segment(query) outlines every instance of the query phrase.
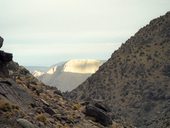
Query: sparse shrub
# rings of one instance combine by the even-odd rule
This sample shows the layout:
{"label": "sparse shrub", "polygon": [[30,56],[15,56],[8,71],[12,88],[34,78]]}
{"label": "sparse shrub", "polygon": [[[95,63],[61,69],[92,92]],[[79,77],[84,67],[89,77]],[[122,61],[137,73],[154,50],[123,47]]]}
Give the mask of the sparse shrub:
{"label": "sparse shrub", "polygon": [[127,59],[127,63],[128,62],[132,59]]}
{"label": "sparse shrub", "polygon": [[136,58],[136,55],[133,55],[133,58]]}
{"label": "sparse shrub", "polygon": [[146,53],[142,52],[139,52],[141,53],[138,55],[142,56]]}
{"label": "sparse shrub", "polygon": [[0,110],[1,110],[7,113],[10,112],[8,113],[17,112],[19,109],[19,107],[15,105],[13,105],[1,99],[0,100]]}
{"label": "sparse shrub", "polygon": [[77,103],[73,105],[73,109],[76,110],[80,110],[81,106],[79,103]]}
{"label": "sparse shrub", "polygon": [[136,64],[136,61],[133,61],[133,64]]}
{"label": "sparse shrub", "polygon": [[39,114],[36,116],[36,120],[40,121],[44,123],[48,122],[47,121],[47,117],[46,119],[45,115],[41,114]]}
{"label": "sparse shrub", "polygon": [[145,112],[149,112],[154,108],[154,104],[152,103],[145,103],[143,107]]}
{"label": "sparse shrub", "polygon": [[4,117],[8,119],[12,117],[13,115],[14,117],[14,113],[12,112],[6,112],[5,114],[4,112]]}
{"label": "sparse shrub", "polygon": [[31,91],[36,91],[36,88],[32,86],[31,87]]}
{"label": "sparse shrub", "polygon": [[154,56],[156,57],[160,56],[159,55],[158,51],[155,51]]}
{"label": "sparse shrub", "polygon": [[125,99],[122,98],[121,101],[124,102],[125,102]]}
{"label": "sparse shrub", "polygon": [[10,107],[15,110],[19,110],[19,106],[13,105]]}
{"label": "sparse shrub", "polygon": [[160,45],[161,46],[165,43],[163,42],[161,42]]}
{"label": "sparse shrub", "polygon": [[64,126],[60,124],[58,124],[54,127],[57,128],[63,128]]}
{"label": "sparse shrub", "polygon": [[151,55],[147,55],[147,61],[152,60],[152,59]]}
{"label": "sparse shrub", "polygon": [[0,110],[5,111],[3,112],[11,111],[12,107],[9,103],[4,101],[5,100],[0,100]]}
{"label": "sparse shrub", "polygon": [[146,47],[150,48],[149,47],[151,46],[147,44]]}

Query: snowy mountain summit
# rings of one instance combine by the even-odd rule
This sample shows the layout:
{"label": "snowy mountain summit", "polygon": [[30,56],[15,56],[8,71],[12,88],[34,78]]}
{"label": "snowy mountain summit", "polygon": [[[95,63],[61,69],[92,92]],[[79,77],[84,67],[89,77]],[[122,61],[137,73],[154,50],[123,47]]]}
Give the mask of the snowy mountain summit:
{"label": "snowy mountain summit", "polygon": [[79,60],[73,59],[75,60],[70,60],[65,63],[63,68],[63,72],[79,73],[86,74],[88,73],[91,74],[96,72],[101,64],[104,62],[100,60],[94,60],[90,59],[92,60],[88,59],[87,60],[85,59]]}
{"label": "snowy mountain summit", "polygon": [[77,87],[77,86],[83,82],[90,76],[97,71],[99,67],[103,64],[104,61],[100,60],[90,59],[73,59],[65,62],[59,63],[52,66],[45,72],[43,72],[36,70],[33,72],[32,73],[33,75],[43,82],[48,85],[57,87],[59,90],[64,91],[70,91]]}

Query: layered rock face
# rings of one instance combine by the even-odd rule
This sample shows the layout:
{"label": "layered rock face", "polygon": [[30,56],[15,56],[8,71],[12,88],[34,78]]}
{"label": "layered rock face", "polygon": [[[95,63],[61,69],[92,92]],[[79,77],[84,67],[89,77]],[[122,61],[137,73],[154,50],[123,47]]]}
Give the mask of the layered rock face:
{"label": "layered rock face", "polygon": [[[13,61],[12,60],[13,57],[11,53],[7,53],[3,51],[0,50],[0,61],[5,62]],[[3,42],[4,40],[1,36],[0,38],[0,48],[3,46]]]}
{"label": "layered rock face", "polygon": [[77,88],[72,91],[68,94],[70,98],[80,100],[86,100],[91,101],[94,99],[101,100],[111,107],[113,115],[113,119],[121,119],[131,123],[137,127],[146,128],[151,128],[170,127],[170,108],[169,110],[170,102],[170,11],[167,14],[151,21],[150,23],[141,29],[133,36],[124,43],[118,50],[113,53],[111,58],[103,65],[99,69],[98,71],[89,78],[82,84]]}

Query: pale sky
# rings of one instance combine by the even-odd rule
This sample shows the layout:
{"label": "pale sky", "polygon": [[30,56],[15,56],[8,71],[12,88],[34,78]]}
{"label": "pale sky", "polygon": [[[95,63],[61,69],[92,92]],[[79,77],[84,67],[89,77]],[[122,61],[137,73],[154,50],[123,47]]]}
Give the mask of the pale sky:
{"label": "pale sky", "polygon": [[170,0],[0,0],[0,34],[5,40],[3,50],[13,53],[15,61],[22,65],[29,66],[49,66],[61,61],[72,59],[98,59],[107,60],[115,50],[131,36],[135,34],[139,29],[149,23],[149,21],[164,14],[168,11],[170,11]]}

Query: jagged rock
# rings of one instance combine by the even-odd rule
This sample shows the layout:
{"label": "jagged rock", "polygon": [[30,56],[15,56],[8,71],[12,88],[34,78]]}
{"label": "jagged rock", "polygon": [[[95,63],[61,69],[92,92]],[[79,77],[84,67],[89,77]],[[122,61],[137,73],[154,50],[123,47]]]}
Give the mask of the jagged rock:
{"label": "jagged rock", "polygon": [[4,39],[1,37],[0,38],[0,49],[2,47]]}
{"label": "jagged rock", "polygon": [[12,61],[13,55],[11,53],[7,53],[3,51],[0,51],[0,61],[5,62],[7,62]]}
{"label": "jagged rock", "polygon": [[24,108],[31,104],[32,103],[34,103],[34,99],[27,93],[25,92],[23,88],[19,87],[15,82],[15,81],[9,79],[5,79],[1,80],[0,78],[0,99],[3,95],[3,99],[4,97],[6,98],[14,103],[19,106],[22,106]]}
{"label": "jagged rock", "polygon": [[0,81],[0,84],[6,84],[8,86],[12,86],[12,83],[8,80],[3,80],[5,81]]}
{"label": "jagged rock", "polygon": [[[13,55],[11,53],[7,53],[3,51],[0,51],[0,61],[5,62],[7,62],[12,61]],[[3,46],[3,42],[4,40],[1,36],[0,38],[0,48]]]}
{"label": "jagged rock", "polygon": [[97,106],[93,105],[94,104],[90,104],[86,106],[86,110],[85,114],[88,116],[90,116],[95,118],[98,123],[99,121],[102,125],[107,126],[112,125],[112,119],[110,115],[105,111],[107,109],[104,109],[102,105],[97,104]]}
{"label": "jagged rock", "polygon": [[93,105],[96,105],[94,106],[106,112],[111,112],[111,109],[106,105],[102,103],[98,102],[97,102]]}
{"label": "jagged rock", "polygon": [[56,89],[54,92],[54,94],[56,94],[62,96],[62,94],[60,90]]}
{"label": "jagged rock", "polygon": [[43,107],[44,111],[49,114],[52,115],[56,114],[54,110],[52,108],[48,107]]}
{"label": "jagged rock", "polygon": [[49,107],[50,106],[48,102],[43,99],[41,99],[42,103],[46,106]]}
{"label": "jagged rock", "polygon": [[24,128],[38,128],[38,127],[33,125],[32,123],[25,119],[17,119],[17,122]]}

